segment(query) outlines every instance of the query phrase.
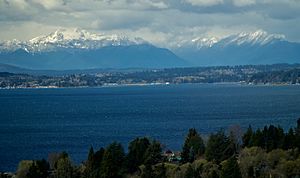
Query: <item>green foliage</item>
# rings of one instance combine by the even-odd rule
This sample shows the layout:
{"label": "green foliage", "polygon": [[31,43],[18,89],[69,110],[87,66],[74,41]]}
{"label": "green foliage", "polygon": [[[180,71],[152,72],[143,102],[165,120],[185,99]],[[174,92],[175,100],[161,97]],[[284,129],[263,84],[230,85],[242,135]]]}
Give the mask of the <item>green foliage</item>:
{"label": "green foliage", "polygon": [[[87,175],[93,171],[94,169],[94,150],[92,146],[91,146],[89,151],[88,158],[86,162],[86,169]],[[89,175],[88,177],[90,177]]]}
{"label": "green foliage", "polygon": [[184,178],[194,178],[194,173],[195,175],[194,170],[191,165],[189,165],[185,173]]}
{"label": "green foliage", "polygon": [[203,140],[199,134],[197,133],[196,129],[192,128],[193,129],[190,129],[188,134],[185,140],[181,155],[182,161],[184,163],[189,162],[193,162],[196,158],[197,157],[203,155],[205,151],[205,146]]}
{"label": "green foliage", "polygon": [[50,167],[51,171],[52,170],[57,168],[57,162],[61,157],[61,153],[50,153],[48,156],[48,160]]}
{"label": "green foliage", "polygon": [[223,178],[242,178],[242,177],[238,163],[236,158],[234,157],[236,156],[234,156],[230,158],[224,162],[222,166],[221,175],[220,177]]}
{"label": "green foliage", "polygon": [[72,164],[69,158],[66,154],[63,154],[61,158],[58,160],[57,164],[56,177],[59,178],[72,178],[73,170]]}
{"label": "green foliage", "polygon": [[164,163],[162,163],[157,165],[156,164],[154,171],[154,177],[159,178],[167,178],[166,173],[166,168]]}
{"label": "green foliage", "polygon": [[129,152],[126,157],[126,166],[129,173],[133,173],[137,171],[139,166],[145,163],[145,159],[147,159],[145,153],[146,153],[145,150],[149,149],[150,143],[149,139],[144,137],[145,138],[137,138],[130,143],[129,146]]}
{"label": "green foliage", "polygon": [[123,171],[123,165],[125,153],[124,152],[122,145],[119,143],[113,142],[115,143],[110,144],[105,150],[103,157],[102,164],[101,163],[100,173],[102,178],[113,178],[122,177]]}
{"label": "green foliage", "polygon": [[246,146],[249,147],[253,146],[253,137],[252,139],[253,135],[253,131],[251,125],[250,125],[247,130],[244,134],[242,138],[243,140],[243,146],[246,147]]}
{"label": "green foliage", "polygon": [[271,151],[271,150],[279,148],[283,148],[284,142],[284,137],[285,137],[283,129],[280,126],[276,127],[272,125],[270,125],[269,128],[265,126],[263,131],[264,145],[264,146],[267,151]]}
{"label": "green foliage", "polygon": [[100,168],[100,167],[103,157],[105,151],[104,148],[101,147],[98,151],[95,152],[93,160],[94,160],[93,165],[94,168]]}
{"label": "green foliage", "polygon": [[277,167],[277,168],[279,171],[280,172],[284,175],[286,175],[286,177],[291,178],[296,177],[300,177],[300,158],[299,158],[295,160],[285,160],[280,163]]}
{"label": "green foliage", "polygon": [[252,143],[254,144],[250,146],[257,146],[264,147],[265,143],[264,145],[264,139],[263,134],[259,128],[257,131],[253,133],[252,140],[253,138]]}
{"label": "green foliage", "polygon": [[162,151],[161,144],[158,142],[154,140],[153,140],[147,149],[144,156],[144,163],[147,164],[154,165],[162,161]]}
{"label": "green foliage", "polygon": [[22,162],[21,160],[18,166],[16,177],[19,178],[26,178],[30,168],[33,163],[33,161],[29,160],[23,160]]}
{"label": "green foliage", "polygon": [[202,167],[197,167],[193,164],[189,164],[185,172],[184,177],[185,178],[201,178]]}
{"label": "green foliage", "polygon": [[233,147],[232,148],[233,144],[230,141],[230,140],[225,134],[223,130],[221,130],[215,134],[211,134],[208,141],[205,154],[207,160],[210,161],[216,161],[217,163],[221,163],[220,162],[227,159],[233,155],[235,151]]}
{"label": "green foliage", "polygon": [[295,138],[296,136],[295,143],[295,147],[297,147],[300,151],[300,117],[297,121],[297,127],[295,129]]}
{"label": "green foliage", "polygon": [[282,148],[286,149],[290,149],[294,147],[296,147],[296,134],[295,134],[293,129],[291,127],[288,132],[285,136],[284,141],[284,147]]}
{"label": "green foliage", "polygon": [[93,149],[90,149],[88,157],[87,164],[86,162],[85,175],[89,178],[96,178],[100,177],[100,170],[103,158],[104,152],[105,152],[104,148],[100,148],[97,152],[94,153]]}
{"label": "green foliage", "polygon": [[33,162],[30,167],[29,170],[28,174],[27,175],[28,178],[47,178],[48,174],[49,174],[48,172],[50,167],[48,162],[46,160],[42,159],[43,160],[38,160]]}
{"label": "green foliage", "polygon": [[142,178],[153,178],[154,177],[153,168],[152,170],[152,165],[150,164],[145,164],[145,166],[142,172],[141,177]]}
{"label": "green foliage", "polygon": [[297,137],[292,128],[285,134],[283,129],[280,126],[276,127],[272,125],[268,126],[270,127],[265,126],[263,130],[257,129],[256,131],[252,131],[251,127],[250,126],[245,134],[244,133],[243,139],[244,143],[243,145],[244,147],[248,147],[257,146],[265,149],[269,151],[280,148],[283,149],[287,149],[296,148],[297,146]]}
{"label": "green foliage", "polygon": [[85,164],[86,165],[84,173],[85,177],[90,178],[95,178],[100,176],[100,168],[104,152],[104,149],[102,148],[98,151],[95,154],[93,147],[90,147],[89,154],[88,153],[88,158]]}
{"label": "green foliage", "polygon": [[246,178],[255,177],[259,177],[267,162],[266,160],[267,156],[266,151],[259,147],[252,147],[250,148],[245,148],[240,152],[239,159],[242,176]]}
{"label": "green foliage", "polygon": [[208,162],[203,165],[203,169],[201,175],[201,177],[208,178],[218,178],[220,174],[219,167],[216,163],[210,162]]}
{"label": "green foliage", "polygon": [[219,178],[217,177],[225,178],[229,177],[232,178],[281,177],[285,177],[289,178],[300,177],[300,151],[298,148],[300,133],[300,118],[295,129],[291,129],[286,134],[281,127],[267,126],[261,131],[260,129],[253,131],[250,126],[243,136],[244,148],[238,151],[241,133],[236,135],[232,130],[228,137],[223,130],[210,135],[205,152],[205,157],[199,157],[204,151],[204,146],[202,138],[198,135],[195,129],[190,129],[185,141],[183,149],[182,156],[190,162],[183,164],[167,163],[162,160],[162,151],[161,144],[155,140],[151,141],[146,138],[138,138],[130,142],[126,157],[122,145],[115,142],[111,144],[105,149],[102,148],[96,152],[91,146],[86,162],[77,167],[73,166],[67,153],[53,154],[49,155],[49,162],[52,169],[49,168],[49,164],[45,160],[29,161],[21,161],[19,165],[16,178],[45,178],[49,177],[62,178],[116,178],[127,177],[136,178],[140,177],[145,178]]}
{"label": "green foliage", "polygon": [[261,148],[257,147],[253,147],[249,148],[244,148],[241,152],[239,156],[239,163],[241,170],[242,176],[246,178],[259,177],[296,177],[296,175],[300,176],[298,162],[299,164],[299,152],[297,149],[291,150],[287,150],[287,151],[280,149],[273,150],[268,153]]}

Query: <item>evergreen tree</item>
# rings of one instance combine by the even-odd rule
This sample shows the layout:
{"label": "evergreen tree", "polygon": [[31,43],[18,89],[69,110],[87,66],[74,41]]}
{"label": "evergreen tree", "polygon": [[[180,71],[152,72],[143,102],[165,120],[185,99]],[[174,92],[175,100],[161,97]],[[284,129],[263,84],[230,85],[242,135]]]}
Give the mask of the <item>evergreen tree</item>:
{"label": "evergreen tree", "polygon": [[204,154],[205,150],[205,146],[203,140],[199,134],[197,133],[196,129],[192,128],[193,129],[190,129],[188,134],[185,140],[182,151],[181,155],[183,164],[184,163],[189,162],[193,162],[196,158],[196,157]]}
{"label": "evergreen tree", "polygon": [[95,151],[94,158],[94,165],[97,170],[98,167],[99,169],[103,158],[103,157],[105,150],[105,149],[101,147],[96,153]]}
{"label": "evergreen tree", "polygon": [[40,160],[38,160],[37,159],[36,164],[39,170],[40,174],[39,178],[40,176],[40,178],[44,178],[48,177],[49,173],[50,166],[48,162],[44,159]]}
{"label": "evergreen tree", "polygon": [[101,176],[103,178],[115,178],[122,177],[123,171],[124,153],[124,151],[122,145],[119,143],[113,142],[115,143],[110,144],[105,150],[100,170]]}
{"label": "evergreen tree", "polygon": [[99,178],[101,174],[100,173],[101,164],[103,157],[105,151],[104,148],[100,148],[97,152],[94,153],[94,151],[92,147],[91,147],[89,152],[88,159],[86,162],[86,168],[84,172],[85,177],[90,178]]}
{"label": "evergreen tree", "polygon": [[145,153],[145,159],[144,157],[145,162],[144,160],[145,165],[147,164],[154,165],[160,162],[161,162],[162,158],[162,154],[161,156],[162,151],[161,144],[158,142],[154,140],[155,141],[152,141],[150,145],[147,149]]}
{"label": "evergreen tree", "polygon": [[242,177],[238,163],[235,157],[234,156],[230,158],[226,161],[222,167],[221,174],[220,178],[242,178]]}
{"label": "evergreen tree", "polygon": [[281,148],[283,147],[284,137],[284,132],[282,128],[273,126],[273,125],[268,126],[270,127],[265,126],[263,131],[264,143],[264,148],[268,151],[270,151],[274,149]]}
{"label": "evergreen tree", "polygon": [[29,178],[39,178],[38,167],[37,167],[35,162],[33,162],[29,169],[29,170],[26,177]]}
{"label": "evergreen tree", "polygon": [[285,136],[284,141],[284,149],[290,149],[296,147],[295,142],[296,138],[294,132],[294,131],[291,127],[288,132]]}
{"label": "evergreen tree", "polygon": [[243,136],[242,138],[243,142],[243,147],[249,147],[253,146],[252,140],[253,136],[253,131],[251,126],[249,126],[246,132]]}
{"label": "evergreen tree", "polygon": [[234,132],[230,132],[228,139],[229,137],[229,145],[230,143],[229,147],[232,148],[233,152],[233,153],[237,153],[239,149],[239,144],[236,139],[233,133]]}
{"label": "evergreen tree", "polygon": [[260,129],[256,129],[258,130],[253,134],[253,146],[257,146],[263,148],[264,148],[264,138],[263,134]]}
{"label": "evergreen tree", "polygon": [[142,165],[145,161],[145,155],[146,151],[150,145],[150,140],[149,142],[148,138],[137,138],[131,142],[128,149],[129,151],[127,156],[126,157],[126,166],[129,173],[133,173],[137,171],[138,170],[138,166]]}
{"label": "evergreen tree", "polygon": [[49,163],[44,159],[40,160],[38,160],[33,162],[29,169],[29,171],[27,175],[28,178],[47,178],[49,169]]}
{"label": "evergreen tree", "polygon": [[234,148],[232,148],[232,145],[229,139],[225,134],[223,130],[221,130],[215,134],[210,135],[207,145],[205,155],[208,161],[212,161],[213,160],[219,163],[224,160],[228,159],[230,157],[234,154]]}
{"label": "evergreen tree", "polygon": [[95,169],[94,160],[94,150],[92,146],[91,146],[89,151],[88,158],[85,165],[86,165],[85,174],[85,175],[87,178],[91,178],[94,170]]}
{"label": "evergreen tree", "polygon": [[295,130],[295,138],[296,136],[295,141],[295,145],[299,150],[300,148],[300,117],[297,121],[297,126]]}

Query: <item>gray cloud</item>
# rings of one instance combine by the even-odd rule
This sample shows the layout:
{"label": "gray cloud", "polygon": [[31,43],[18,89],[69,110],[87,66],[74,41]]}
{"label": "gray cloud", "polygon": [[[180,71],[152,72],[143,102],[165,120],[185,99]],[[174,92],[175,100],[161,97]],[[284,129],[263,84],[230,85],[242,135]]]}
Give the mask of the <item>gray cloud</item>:
{"label": "gray cloud", "polygon": [[222,4],[225,2],[222,0],[184,0],[181,2],[185,2],[190,4],[194,6],[206,6],[204,7],[208,6],[212,6],[220,4]]}
{"label": "gray cloud", "polygon": [[178,40],[187,39],[204,36],[215,36],[220,37],[243,31],[251,31],[259,29],[263,29],[272,33],[283,33],[290,41],[300,41],[299,29],[300,31],[300,2],[296,0],[195,0],[0,0],[0,40],[13,39],[13,38],[24,39],[29,39],[35,36],[50,32],[58,28],[74,28],[79,27],[93,32],[116,33],[142,37],[149,41],[161,46],[168,46]]}

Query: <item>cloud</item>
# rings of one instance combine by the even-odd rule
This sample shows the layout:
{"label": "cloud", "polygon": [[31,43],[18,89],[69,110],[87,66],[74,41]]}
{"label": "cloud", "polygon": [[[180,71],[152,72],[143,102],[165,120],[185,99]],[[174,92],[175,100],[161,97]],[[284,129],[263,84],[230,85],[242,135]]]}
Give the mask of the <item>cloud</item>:
{"label": "cloud", "polygon": [[42,6],[46,9],[49,10],[54,9],[58,9],[66,5],[66,1],[62,0],[48,0],[44,1],[38,0],[31,0],[32,3],[34,3],[38,4]]}
{"label": "cloud", "polygon": [[223,3],[223,0],[184,0],[184,2],[188,3],[194,6],[211,6],[221,4]]}
{"label": "cloud", "polygon": [[256,4],[256,0],[233,0],[233,4],[236,6],[240,7],[243,6],[247,6]]}
{"label": "cloud", "polygon": [[0,0],[0,40],[17,38],[20,39],[29,39],[41,34],[46,34],[58,28],[74,28],[78,27],[89,31],[109,34],[114,33],[141,37],[157,45],[165,47],[175,43],[179,40],[192,39],[196,37],[213,36],[220,37],[244,31],[252,31],[258,29],[262,29],[274,33],[283,33],[290,41],[300,41],[300,4],[298,0],[200,0],[49,0],[45,1],[35,0]]}

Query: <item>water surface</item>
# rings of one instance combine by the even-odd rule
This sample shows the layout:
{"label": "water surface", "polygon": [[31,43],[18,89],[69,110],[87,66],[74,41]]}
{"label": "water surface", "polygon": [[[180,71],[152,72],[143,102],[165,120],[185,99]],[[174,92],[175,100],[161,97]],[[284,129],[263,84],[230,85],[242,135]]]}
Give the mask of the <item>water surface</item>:
{"label": "water surface", "polygon": [[262,127],[266,124],[281,124],[285,129],[296,126],[296,120],[300,115],[300,86],[251,86],[216,84],[186,84],[182,85],[140,86],[132,86],[101,88],[40,89],[30,89],[0,90],[0,171],[15,171],[19,161],[26,159],[39,159],[48,157],[48,153],[66,151],[70,154],[73,160],[78,163],[86,159],[89,148],[92,144],[96,150],[114,141],[121,142],[126,148],[129,141],[140,136],[148,136],[160,140],[168,148],[176,150],[180,149],[188,129],[194,126],[203,136],[222,128],[226,129],[230,126],[238,124],[244,129],[250,124],[255,127]]}

